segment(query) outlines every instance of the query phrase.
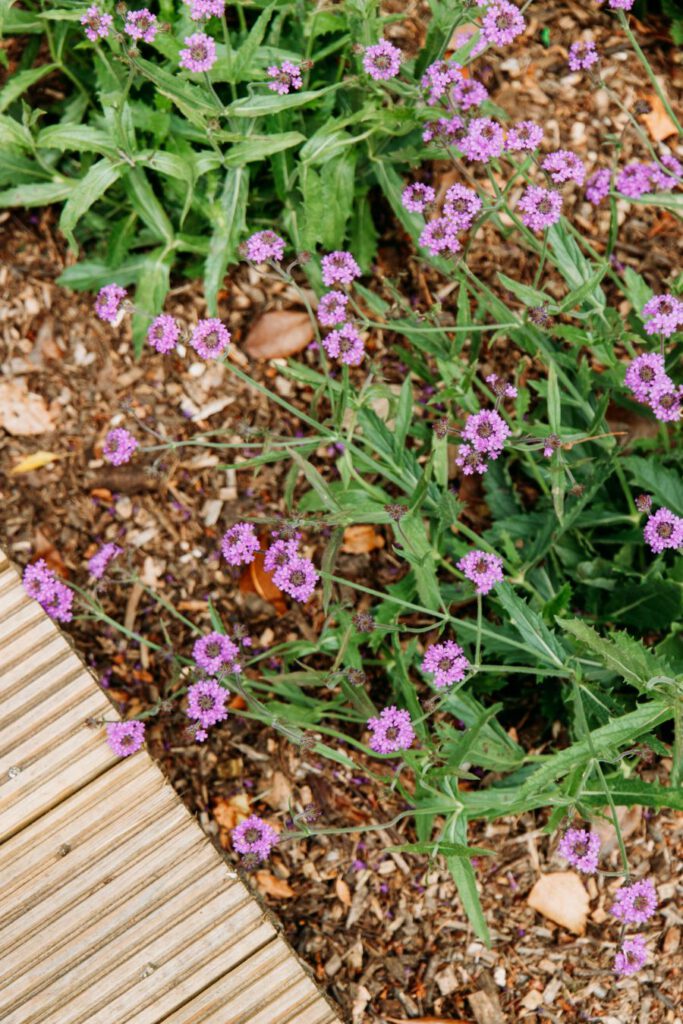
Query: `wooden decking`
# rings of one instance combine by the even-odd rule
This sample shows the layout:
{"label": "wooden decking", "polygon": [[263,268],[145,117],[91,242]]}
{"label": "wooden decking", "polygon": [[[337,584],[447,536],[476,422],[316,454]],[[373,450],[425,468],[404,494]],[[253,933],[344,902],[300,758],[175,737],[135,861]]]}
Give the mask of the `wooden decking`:
{"label": "wooden decking", "polygon": [[279,1024],[335,1024],[339,1019],[246,887],[222,859],[145,751],[121,760],[110,752],[102,729],[86,725],[87,718],[116,715],[97,684],[39,605],[26,596],[17,574],[0,551],[0,844],[0,1020],[5,1024]]}

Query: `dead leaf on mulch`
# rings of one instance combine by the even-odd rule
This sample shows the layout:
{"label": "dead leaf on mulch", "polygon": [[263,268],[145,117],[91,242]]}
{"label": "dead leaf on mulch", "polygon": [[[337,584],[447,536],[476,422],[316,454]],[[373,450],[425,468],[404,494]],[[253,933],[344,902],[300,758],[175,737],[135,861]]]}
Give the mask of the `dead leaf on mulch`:
{"label": "dead leaf on mulch", "polygon": [[54,431],[55,423],[44,398],[36,393],[30,392],[24,380],[19,378],[0,382],[0,424],[6,431],[14,436],[26,436],[42,434]]}
{"label": "dead leaf on mulch", "polygon": [[661,100],[658,95],[654,93],[645,97],[652,109],[649,113],[642,116],[642,119],[646,125],[651,138],[655,141],[659,142],[678,134],[678,131],[666,110]]}
{"label": "dead leaf on mulch", "polygon": [[579,877],[573,872],[554,872],[543,875],[534,885],[527,899],[527,904],[545,917],[578,935],[584,935],[589,905],[589,897]]}
{"label": "dead leaf on mulch", "polygon": [[262,870],[256,872],[255,877],[259,891],[275,898],[285,899],[295,897],[296,893],[285,880],[278,878],[266,871]]}
{"label": "dead leaf on mulch", "polygon": [[356,554],[371,552],[377,548],[383,548],[385,543],[384,537],[375,530],[373,526],[369,525],[353,525],[346,528],[343,535],[343,543],[341,548],[342,552]]}
{"label": "dead leaf on mulch", "polygon": [[313,340],[314,334],[313,326],[307,313],[293,310],[281,310],[268,312],[262,315],[251,328],[246,339],[245,350],[252,358],[264,360],[286,357],[300,352]]}
{"label": "dead leaf on mulch", "polygon": [[40,529],[36,529],[33,542],[33,548],[37,557],[44,559],[50,570],[63,577],[68,577],[68,571],[61,554],[52,542]]}
{"label": "dead leaf on mulch", "polygon": [[337,897],[342,903],[344,906],[351,907],[351,895],[349,886],[342,878],[338,877],[335,881],[335,893]]}
{"label": "dead leaf on mulch", "polygon": [[249,798],[246,793],[240,793],[228,798],[218,798],[215,802],[213,808],[213,816],[222,830],[230,831],[234,828],[243,820],[249,816],[250,807]]}
{"label": "dead leaf on mulch", "polygon": [[21,459],[18,463],[14,465],[10,471],[10,475],[17,475],[24,474],[48,465],[55,461],[67,457],[63,454],[58,454],[47,451],[39,450]]}
{"label": "dead leaf on mulch", "polygon": [[240,579],[239,590],[244,593],[255,593],[273,606],[279,616],[284,615],[289,609],[283,593],[272,580],[272,576],[263,569],[264,553],[259,551],[252,562],[246,567]]}

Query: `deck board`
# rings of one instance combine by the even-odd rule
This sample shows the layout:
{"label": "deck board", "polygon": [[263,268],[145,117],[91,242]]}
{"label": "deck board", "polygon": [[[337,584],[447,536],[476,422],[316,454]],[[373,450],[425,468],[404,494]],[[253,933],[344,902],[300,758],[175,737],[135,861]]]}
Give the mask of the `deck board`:
{"label": "deck board", "polygon": [[89,718],[117,718],[103,691],[38,604],[27,597],[18,576],[0,550],[0,918],[0,1020],[7,1024],[333,1024],[340,1020],[247,887],[216,850],[145,751],[121,760],[108,749],[101,726],[93,728]]}

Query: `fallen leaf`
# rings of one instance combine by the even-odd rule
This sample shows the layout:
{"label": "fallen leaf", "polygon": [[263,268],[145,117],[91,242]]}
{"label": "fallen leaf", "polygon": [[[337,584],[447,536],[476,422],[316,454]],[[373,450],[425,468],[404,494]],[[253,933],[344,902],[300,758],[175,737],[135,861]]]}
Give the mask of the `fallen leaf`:
{"label": "fallen leaf", "polygon": [[665,936],[662,946],[662,952],[667,955],[677,952],[680,945],[681,937],[681,927],[670,927]]}
{"label": "fallen leaf", "polygon": [[0,382],[0,424],[6,431],[14,436],[25,436],[42,434],[54,431],[55,425],[45,399],[41,396],[29,391],[24,380],[20,378]]}
{"label": "fallen leaf", "polygon": [[369,525],[353,525],[346,528],[343,535],[342,552],[355,554],[360,553],[367,553],[372,551],[377,548],[383,548],[385,543],[384,537],[375,530],[373,526]]}
{"label": "fallen leaf", "polygon": [[68,578],[68,571],[61,555],[59,551],[52,542],[40,529],[36,529],[33,546],[37,557],[45,560],[50,570],[63,577]]}
{"label": "fallen leaf", "polygon": [[256,871],[256,880],[259,891],[275,898],[293,898],[296,894],[286,881],[278,878],[266,871]]}
{"label": "fallen leaf", "polygon": [[213,816],[221,828],[231,830],[243,820],[249,816],[250,809],[249,796],[245,793],[239,793],[229,798],[218,798],[215,803],[213,809]]}
{"label": "fallen leaf", "polygon": [[578,875],[573,872],[554,872],[543,875],[536,883],[527,898],[527,904],[548,919],[579,935],[584,935],[589,905],[589,897]]}
{"label": "fallen leaf", "polygon": [[647,101],[652,109],[649,113],[642,116],[642,119],[646,125],[650,135],[653,140],[659,142],[678,134],[678,130],[666,110],[661,100],[657,94],[653,93],[645,97]]}
{"label": "fallen leaf", "polygon": [[40,450],[30,455],[24,456],[11,470],[9,475],[17,475],[27,473],[46,466],[55,461],[67,456],[46,451]]}
{"label": "fallen leaf", "polygon": [[247,336],[245,347],[247,354],[253,358],[265,360],[285,357],[300,352],[313,340],[314,330],[310,317],[306,312],[290,310],[270,311],[262,315],[251,328]]}
{"label": "fallen leaf", "polygon": [[255,593],[264,600],[272,604],[278,615],[284,615],[289,609],[283,593],[273,582],[271,575],[263,569],[264,553],[259,551],[252,562],[246,567],[240,579],[239,588],[240,592]]}
{"label": "fallen leaf", "polygon": [[292,790],[291,784],[283,772],[276,770],[272,774],[267,791],[262,793],[261,799],[270,807],[274,810],[287,810],[291,802]]}
{"label": "fallen leaf", "polygon": [[342,878],[337,877],[335,881],[335,891],[337,898],[341,901],[344,906],[351,907],[351,898],[350,889],[347,883]]}

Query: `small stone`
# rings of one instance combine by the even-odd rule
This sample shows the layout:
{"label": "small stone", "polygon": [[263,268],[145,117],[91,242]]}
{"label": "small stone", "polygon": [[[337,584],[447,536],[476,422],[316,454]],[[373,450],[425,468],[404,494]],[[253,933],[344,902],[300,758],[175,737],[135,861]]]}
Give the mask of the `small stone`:
{"label": "small stone", "polygon": [[18,766],[11,766],[8,770],[7,774],[10,779],[16,778],[21,772],[21,768]]}

